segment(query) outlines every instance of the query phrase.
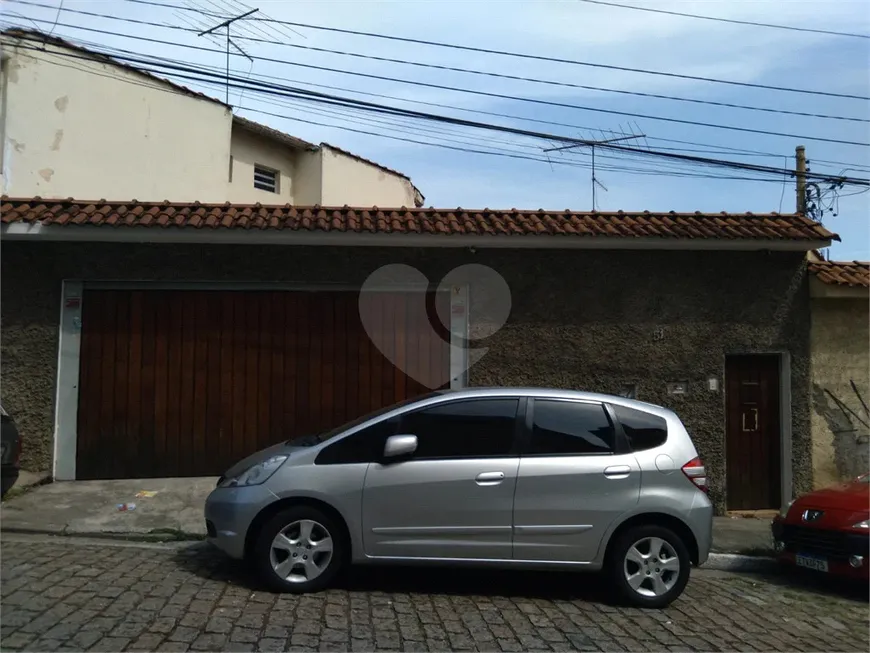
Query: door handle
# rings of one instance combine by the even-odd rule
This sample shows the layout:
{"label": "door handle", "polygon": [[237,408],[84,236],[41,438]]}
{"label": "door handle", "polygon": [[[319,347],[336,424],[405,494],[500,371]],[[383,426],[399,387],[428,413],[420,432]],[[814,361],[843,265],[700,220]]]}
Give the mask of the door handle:
{"label": "door handle", "polygon": [[610,466],[604,469],[604,475],[608,478],[616,479],[627,478],[631,472],[631,468],[627,465],[618,465],[614,466]]}
{"label": "door handle", "polygon": [[496,485],[500,483],[504,480],[505,476],[504,472],[484,472],[477,475],[475,479],[476,483],[483,486],[490,485]]}

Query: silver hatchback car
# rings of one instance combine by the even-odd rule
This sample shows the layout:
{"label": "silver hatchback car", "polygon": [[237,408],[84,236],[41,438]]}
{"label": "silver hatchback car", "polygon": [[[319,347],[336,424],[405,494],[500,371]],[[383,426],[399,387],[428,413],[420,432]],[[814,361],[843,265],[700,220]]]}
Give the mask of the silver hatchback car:
{"label": "silver hatchback car", "polygon": [[205,514],[209,540],[233,558],[251,560],[274,589],[289,592],[313,592],[325,587],[347,563],[418,563],[603,571],[622,599],[640,607],[663,607],[680,595],[688,581],[690,566],[705,563],[711,543],[712,511],[704,466],[681,420],[669,409],[620,397],[572,391],[520,388],[488,388],[436,392],[377,411],[323,435],[276,445],[252,455],[228,470],[206,501]]}

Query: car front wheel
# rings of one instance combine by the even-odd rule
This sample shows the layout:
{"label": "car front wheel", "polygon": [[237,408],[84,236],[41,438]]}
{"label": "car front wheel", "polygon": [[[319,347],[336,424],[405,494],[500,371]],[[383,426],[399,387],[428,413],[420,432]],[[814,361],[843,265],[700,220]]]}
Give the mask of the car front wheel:
{"label": "car front wheel", "polygon": [[666,607],[682,593],[688,581],[691,563],[688,551],[682,540],[668,528],[655,525],[648,525],[629,529],[618,537],[608,561],[611,579],[621,599],[636,607],[655,608]]}
{"label": "car front wheel", "polygon": [[343,563],[344,549],[340,528],[330,516],[313,507],[299,506],[282,511],[269,520],[259,534],[254,561],[265,581],[277,591],[295,593],[315,592],[327,587],[339,571]]}

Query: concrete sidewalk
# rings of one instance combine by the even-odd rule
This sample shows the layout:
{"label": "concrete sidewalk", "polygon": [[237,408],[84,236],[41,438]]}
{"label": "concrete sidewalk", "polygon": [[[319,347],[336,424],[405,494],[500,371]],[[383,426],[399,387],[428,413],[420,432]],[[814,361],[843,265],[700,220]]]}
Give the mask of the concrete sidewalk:
{"label": "concrete sidewalk", "polygon": [[[206,497],[215,486],[216,477],[134,480],[57,482],[32,488],[23,494],[3,502],[0,508],[0,531],[62,535],[164,538],[202,538],[205,534],[203,508]],[[769,556],[773,554],[769,519],[715,517],[714,522],[714,538],[712,552],[719,553],[758,556]],[[135,504],[134,510],[119,510],[118,504]],[[153,492],[153,496],[136,496],[140,491]]]}
{"label": "concrete sidewalk", "polygon": [[[206,536],[203,509],[206,497],[215,486],[218,477],[132,480],[56,482],[32,488],[20,495],[4,501],[0,507],[0,530],[8,532],[22,532],[61,535],[85,535],[151,538],[198,538]],[[118,509],[125,504],[127,509]]]}

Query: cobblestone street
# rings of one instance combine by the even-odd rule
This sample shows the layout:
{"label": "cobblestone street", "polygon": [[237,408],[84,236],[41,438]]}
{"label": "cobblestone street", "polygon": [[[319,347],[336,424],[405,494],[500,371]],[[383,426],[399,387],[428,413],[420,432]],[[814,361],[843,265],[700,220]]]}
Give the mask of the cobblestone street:
{"label": "cobblestone street", "polygon": [[263,591],[242,567],[203,545],[135,545],[9,535],[2,539],[2,650],[50,651],[59,650],[219,651],[344,650],[621,651],[866,651],[868,646],[868,605],[861,591],[804,580],[794,581],[696,570],[683,597],[662,612],[611,607],[597,588],[600,578],[589,575],[401,569],[355,569],[331,591],[307,596],[276,595]]}

